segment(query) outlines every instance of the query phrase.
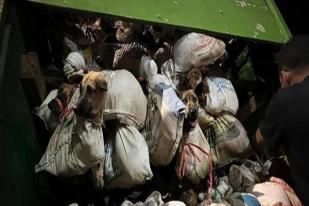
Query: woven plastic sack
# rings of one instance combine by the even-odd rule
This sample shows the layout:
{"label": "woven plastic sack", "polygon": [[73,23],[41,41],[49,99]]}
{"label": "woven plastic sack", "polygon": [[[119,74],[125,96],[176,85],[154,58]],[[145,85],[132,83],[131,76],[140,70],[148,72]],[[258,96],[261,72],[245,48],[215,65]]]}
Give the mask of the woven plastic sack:
{"label": "woven plastic sack", "polygon": [[261,205],[262,206],[266,206],[273,205],[277,203],[282,203],[282,205],[292,205],[287,194],[286,193],[278,184],[271,182],[263,182],[265,183],[260,183],[255,185],[250,193],[251,193],[256,196]]}
{"label": "woven plastic sack", "polygon": [[184,115],[185,106],[181,100],[180,100],[175,92],[167,82],[163,75],[155,75],[153,79],[149,82],[150,88],[148,99],[148,105],[146,123],[145,125],[146,133],[145,135],[147,144],[149,148],[150,159],[152,164],[156,166],[164,166],[170,163],[174,156],[178,147],[181,138],[183,134],[183,122],[185,114]]}
{"label": "woven plastic sack", "polygon": [[[83,174],[91,168],[96,166],[104,161],[104,140],[101,126],[94,123],[90,120],[83,120],[76,117],[73,110],[66,119],[56,129],[51,138],[44,154],[40,161],[35,167],[35,172],[46,171],[54,175],[61,176],[71,176]],[[77,89],[72,98],[69,107],[72,107],[79,97],[79,90]]]}
{"label": "woven plastic sack", "polygon": [[172,59],[169,59],[162,64],[161,68],[161,72],[168,80],[172,86],[174,90],[178,91],[178,92],[183,90],[186,89],[186,82],[187,74],[184,72],[177,72],[175,68],[175,65]]}
{"label": "woven plastic sack", "polygon": [[154,60],[149,57],[144,55],[141,59],[140,64],[140,75],[144,78],[149,81],[154,76],[158,73],[158,69],[156,64]]}
{"label": "woven plastic sack", "polygon": [[216,77],[206,77],[207,83],[209,88],[209,92],[206,96],[205,108],[207,112],[208,112],[213,115],[216,115],[222,112],[226,112],[227,111],[233,114],[234,115],[237,113],[239,106],[237,95],[234,88],[232,84],[228,79]]}
{"label": "woven plastic sack", "polygon": [[135,204],[127,200],[122,203],[121,206],[162,206],[164,203],[162,199],[161,193],[157,191],[155,191],[143,202],[139,202],[135,203]]}
{"label": "woven plastic sack", "polygon": [[213,159],[214,163],[218,165],[222,165],[234,159],[244,158],[251,154],[251,149],[250,142],[245,129],[239,121],[233,116],[226,114],[215,118],[204,112],[201,112],[198,117],[198,121],[203,132],[210,145]]}
{"label": "woven plastic sack", "polygon": [[135,126],[137,129],[141,129],[144,125],[146,117],[147,109],[147,100],[140,85],[136,79],[131,73],[126,70],[119,70],[115,71],[102,71],[102,73],[105,77],[107,82],[108,88],[106,95],[106,97],[103,114],[104,118],[104,122],[106,120],[118,119],[120,123],[127,125]]}
{"label": "woven plastic sack", "polygon": [[194,33],[190,33],[177,40],[173,48],[173,52],[176,72],[188,72],[191,68],[196,67],[206,66],[212,64],[225,53],[225,43],[222,41],[213,37],[208,36],[204,34]]}
{"label": "woven plastic sack", "polygon": [[179,178],[185,177],[189,180],[194,184],[199,184],[200,180],[205,178],[208,174],[210,168],[211,160],[210,147],[199,125],[197,124],[195,128],[186,135],[184,135],[179,146],[179,155],[177,159],[176,171],[177,171]]}
{"label": "woven plastic sack", "polygon": [[253,173],[251,172],[249,168],[248,168],[244,165],[239,166],[235,165],[233,165],[230,167],[229,174],[229,178],[230,182],[233,187],[234,191],[241,192],[247,192],[252,189],[252,188],[255,184],[259,182],[259,178]]}
{"label": "woven plastic sack", "polygon": [[106,144],[105,172],[106,188],[126,188],[128,189],[136,185],[143,184],[148,180],[152,178],[153,174],[150,168],[149,155],[148,148],[144,138],[134,126],[117,125],[115,129],[116,129],[115,136],[110,136]]}
{"label": "woven plastic sack", "polygon": [[39,107],[35,107],[34,112],[37,115],[42,119],[44,123],[46,128],[51,132],[54,132],[57,127],[59,123],[59,117],[54,113],[52,113],[48,106],[49,101],[50,102],[57,96],[58,90],[56,89],[57,90],[52,90],[45,99]]}
{"label": "woven plastic sack", "polygon": [[69,54],[64,61],[64,65],[63,70],[65,75],[69,81],[75,81],[73,80],[77,75],[80,79],[84,73],[83,69],[87,66],[86,65],[85,60],[81,51],[77,52],[73,52],[69,53]]}
{"label": "woven plastic sack", "polygon": [[272,178],[271,176],[270,181],[275,183],[281,187],[286,193],[289,198],[292,205],[295,206],[301,206],[303,205],[297,196],[294,190],[283,180],[279,178],[273,177]]}
{"label": "woven plastic sack", "polygon": [[231,185],[227,176],[224,176],[217,179],[216,179],[213,190],[212,189],[211,199],[215,201],[215,202],[219,202],[225,197],[233,193],[233,189]]}
{"label": "woven plastic sack", "polygon": [[114,55],[113,64],[113,68],[116,69],[126,69],[131,72],[134,76],[138,77],[139,75],[139,70],[140,60],[143,55],[147,55],[147,50],[144,46],[139,43],[135,42],[130,42],[132,43],[122,44],[115,44],[116,50]]}

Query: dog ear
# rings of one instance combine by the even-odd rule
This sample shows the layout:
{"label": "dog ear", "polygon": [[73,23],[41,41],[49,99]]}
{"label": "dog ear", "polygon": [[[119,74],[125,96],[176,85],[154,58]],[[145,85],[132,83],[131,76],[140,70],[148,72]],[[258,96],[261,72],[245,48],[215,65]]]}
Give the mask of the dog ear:
{"label": "dog ear", "polygon": [[98,78],[96,80],[96,87],[102,89],[100,90],[106,91],[108,90],[107,83],[104,77],[101,75],[102,76],[98,76]]}

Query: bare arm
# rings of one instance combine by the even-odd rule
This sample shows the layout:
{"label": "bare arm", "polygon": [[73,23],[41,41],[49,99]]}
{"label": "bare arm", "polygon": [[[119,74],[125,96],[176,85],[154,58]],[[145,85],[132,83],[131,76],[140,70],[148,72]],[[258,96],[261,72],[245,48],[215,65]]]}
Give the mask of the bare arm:
{"label": "bare arm", "polygon": [[266,144],[266,143],[265,139],[261,133],[259,128],[258,128],[254,137],[253,138],[253,146],[256,151],[256,152],[261,153],[263,151]]}

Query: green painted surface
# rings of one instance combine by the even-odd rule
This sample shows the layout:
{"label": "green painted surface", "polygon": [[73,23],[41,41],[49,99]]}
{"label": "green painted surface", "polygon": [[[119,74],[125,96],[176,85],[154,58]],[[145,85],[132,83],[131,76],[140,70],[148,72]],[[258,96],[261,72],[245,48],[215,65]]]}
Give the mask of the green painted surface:
{"label": "green painted surface", "polygon": [[0,198],[0,205],[11,206],[34,206],[39,205],[38,200],[34,170],[34,164],[37,160],[37,145],[34,126],[32,122],[31,116],[19,77],[20,60],[20,56],[24,51],[24,46],[16,15],[15,9],[7,7],[10,11],[5,12],[9,15],[3,17],[2,21],[4,21],[3,28],[0,35],[0,155],[0,183],[1,187]]}
{"label": "green painted surface", "polygon": [[92,12],[114,16],[121,17],[155,23],[166,24],[184,28],[193,29],[208,32],[211,34],[221,34],[241,37],[249,39],[266,41],[280,43],[284,43],[289,39],[291,35],[276,6],[273,0],[125,0],[58,0],[28,0],[35,2],[60,7]]}

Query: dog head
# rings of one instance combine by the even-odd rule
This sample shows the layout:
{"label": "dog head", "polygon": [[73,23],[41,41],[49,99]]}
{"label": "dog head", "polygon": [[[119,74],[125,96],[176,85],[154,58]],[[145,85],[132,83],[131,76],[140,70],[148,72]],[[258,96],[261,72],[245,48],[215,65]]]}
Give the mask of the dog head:
{"label": "dog head", "polygon": [[205,69],[203,68],[192,68],[187,74],[187,81],[190,88],[194,90],[195,93],[199,100],[199,102],[203,107],[206,103],[206,99],[205,95],[209,93],[209,89],[208,85],[207,80],[205,77],[203,80],[203,74],[205,71]]}
{"label": "dog head", "polygon": [[198,114],[199,103],[198,98],[195,93],[192,89],[188,90],[185,90],[181,92],[181,100],[185,103],[187,111],[187,116],[185,119],[184,128],[186,131],[186,129],[190,130],[195,127],[197,122]]}
{"label": "dog head", "polygon": [[63,83],[59,88],[57,94],[57,96],[48,103],[48,108],[53,112],[58,115],[60,115],[67,106],[75,90],[75,89],[74,85]]}
{"label": "dog head", "polygon": [[92,119],[97,123],[101,125],[103,121],[102,116],[105,96],[107,89],[107,83],[104,77],[101,72],[98,72],[92,71],[84,75],[84,77],[81,84],[81,95],[75,106],[74,110],[77,115],[88,119]]}
{"label": "dog head", "polygon": [[201,69],[197,68],[194,68],[190,70],[187,74],[187,78],[188,86],[190,86],[190,88],[194,89],[201,83],[203,79],[203,75]]}

